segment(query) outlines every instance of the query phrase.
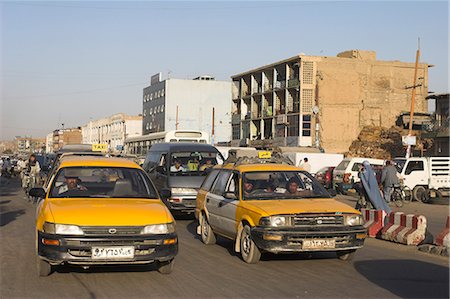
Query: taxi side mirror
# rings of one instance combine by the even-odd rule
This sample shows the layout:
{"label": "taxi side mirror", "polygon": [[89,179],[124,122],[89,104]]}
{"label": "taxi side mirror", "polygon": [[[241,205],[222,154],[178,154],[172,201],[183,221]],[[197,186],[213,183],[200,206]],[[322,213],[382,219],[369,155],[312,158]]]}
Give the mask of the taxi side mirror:
{"label": "taxi side mirror", "polygon": [[160,193],[161,198],[163,199],[167,199],[171,198],[171,190],[169,189],[162,189]]}
{"label": "taxi side mirror", "polygon": [[223,195],[224,198],[228,199],[237,200],[236,194],[233,192],[224,192]]}
{"label": "taxi side mirror", "polygon": [[155,168],[156,172],[157,172],[161,174],[165,174],[166,170],[165,172],[165,167],[163,166],[158,166]]}
{"label": "taxi side mirror", "polygon": [[30,188],[29,194],[30,196],[40,198],[45,198],[46,193],[44,189],[42,188],[32,188],[31,190]]}

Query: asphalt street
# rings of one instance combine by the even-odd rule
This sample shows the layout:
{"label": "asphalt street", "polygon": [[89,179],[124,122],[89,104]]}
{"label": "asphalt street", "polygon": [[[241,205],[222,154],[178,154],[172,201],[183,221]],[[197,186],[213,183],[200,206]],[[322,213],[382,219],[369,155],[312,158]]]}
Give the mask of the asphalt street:
{"label": "asphalt street", "polygon": [[[265,255],[257,265],[247,265],[233,250],[233,242],[219,237],[217,245],[204,245],[196,234],[196,222],[191,219],[178,219],[177,230],[179,237],[179,253],[175,261],[175,268],[171,275],[161,275],[151,266],[124,266],[94,267],[86,270],[76,267],[58,267],[55,273],[47,277],[38,277],[35,268],[35,207],[25,200],[17,179],[6,183],[2,181],[0,187],[0,205],[1,265],[0,298],[195,298],[295,298],[306,297],[359,298],[363,297],[380,298],[410,297],[419,298],[449,298],[449,267],[447,258],[419,252],[416,248],[369,238],[364,247],[356,253],[355,259],[351,262],[339,261],[334,254]],[[439,217],[448,213],[448,206],[439,206]],[[420,210],[426,207],[413,203],[407,208]],[[338,198],[352,203],[354,198]],[[442,219],[438,219],[435,226],[440,228]]]}

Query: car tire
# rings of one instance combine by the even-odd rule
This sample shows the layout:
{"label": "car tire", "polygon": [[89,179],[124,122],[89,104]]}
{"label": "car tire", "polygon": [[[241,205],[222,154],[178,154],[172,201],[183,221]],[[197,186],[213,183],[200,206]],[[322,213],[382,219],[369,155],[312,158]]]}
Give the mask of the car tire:
{"label": "car tire", "polygon": [[413,190],[413,196],[414,200],[419,201],[417,202],[422,202],[426,203],[428,200],[428,192],[426,188],[422,186],[416,186]]}
{"label": "car tire", "polygon": [[352,261],[354,257],[356,250],[353,250],[349,251],[337,251],[336,253],[338,258],[343,261]]}
{"label": "car tire", "polygon": [[169,274],[173,271],[174,265],[174,259],[172,259],[172,260],[164,262],[158,262],[158,272],[165,275]]}
{"label": "car tire", "polygon": [[251,264],[253,264],[258,263],[261,257],[261,253],[259,249],[251,238],[250,227],[247,225],[245,225],[242,231],[240,241],[240,250],[242,258],[246,263]]}
{"label": "car tire", "polygon": [[40,277],[44,277],[49,276],[52,272],[52,265],[48,262],[42,259],[38,256],[37,255],[36,260],[37,272]]}
{"label": "car tire", "polygon": [[201,231],[201,238],[203,243],[207,245],[212,245],[216,243],[216,237],[214,233],[207,220],[205,215],[202,215],[200,223]]}

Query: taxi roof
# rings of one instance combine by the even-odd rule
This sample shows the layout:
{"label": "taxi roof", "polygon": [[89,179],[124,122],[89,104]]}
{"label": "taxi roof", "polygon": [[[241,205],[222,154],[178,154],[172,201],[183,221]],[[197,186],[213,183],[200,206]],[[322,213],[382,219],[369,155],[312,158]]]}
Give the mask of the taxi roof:
{"label": "taxi roof", "polygon": [[62,157],[59,168],[68,167],[79,167],[84,166],[99,167],[97,166],[104,167],[116,167],[135,168],[139,168],[141,167],[129,159],[119,158],[104,157],[94,156],[68,156],[63,158]]}
{"label": "taxi roof", "polygon": [[227,169],[236,170],[240,172],[247,172],[268,171],[296,171],[303,170],[302,168],[291,165],[283,164],[268,163],[252,164],[241,164],[237,166],[236,167],[234,163],[223,164],[220,168]]}

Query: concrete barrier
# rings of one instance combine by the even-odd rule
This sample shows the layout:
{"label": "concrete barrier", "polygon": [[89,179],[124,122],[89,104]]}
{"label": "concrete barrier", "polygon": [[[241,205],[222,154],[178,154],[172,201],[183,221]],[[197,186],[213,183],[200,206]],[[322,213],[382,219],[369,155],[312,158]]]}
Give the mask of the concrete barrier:
{"label": "concrete barrier", "polygon": [[450,247],[450,216],[448,216],[446,224],[446,226],[443,231],[440,232],[435,241],[436,245],[441,246]]}
{"label": "concrete barrier", "polygon": [[386,218],[386,212],[383,210],[366,209],[362,208],[361,210],[362,216],[364,220],[364,226],[368,231],[368,235],[371,237],[376,237],[380,232],[384,226],[385,216]]}
{"label": "concrete barrier", "polygon": [[408,245],[418,245],[425,239],[426,235],[427,222],[426,217],[422,215],[406,214],[402,212],[393,212],[388,215],[389,223],[382,229],[381,234],[381,239],[387,240]]}

